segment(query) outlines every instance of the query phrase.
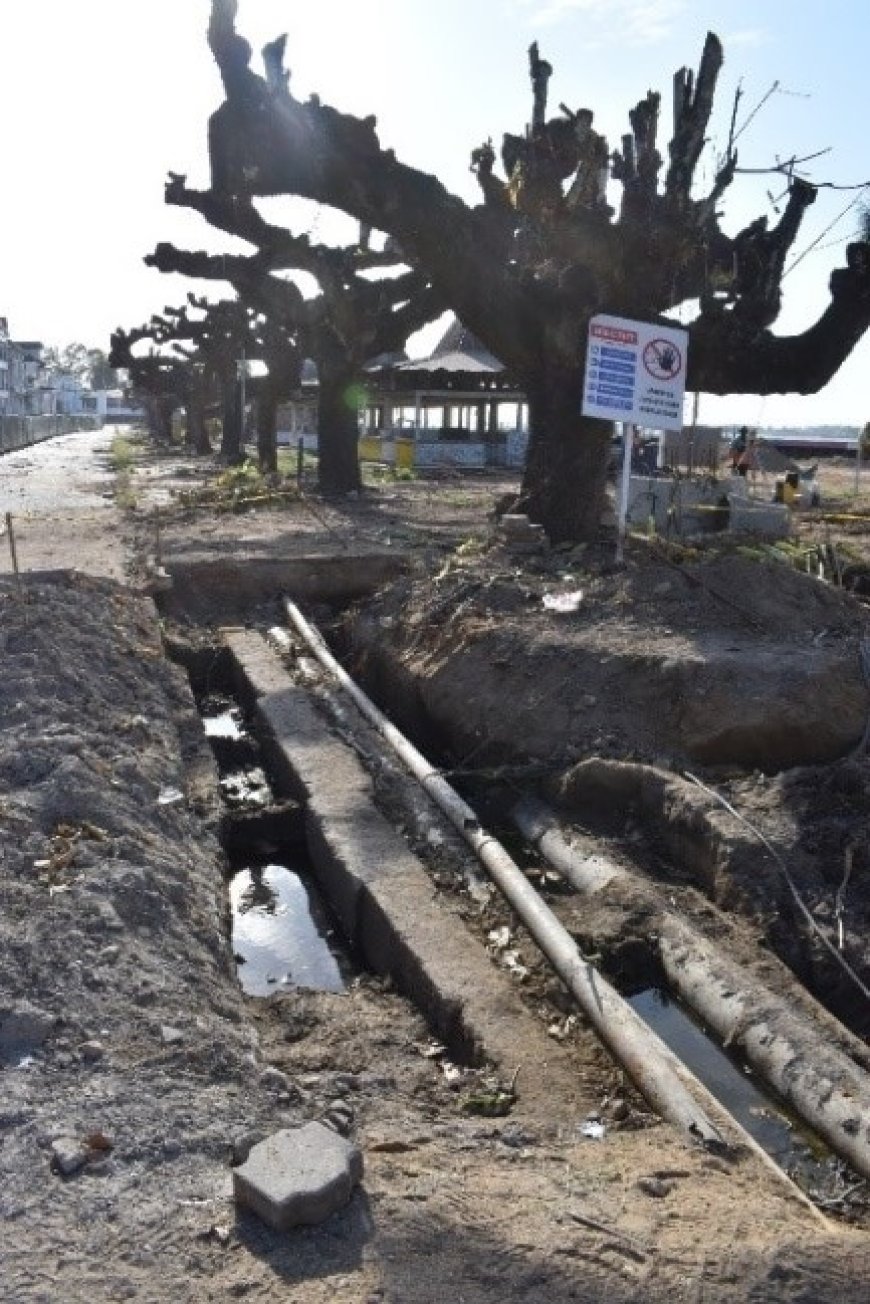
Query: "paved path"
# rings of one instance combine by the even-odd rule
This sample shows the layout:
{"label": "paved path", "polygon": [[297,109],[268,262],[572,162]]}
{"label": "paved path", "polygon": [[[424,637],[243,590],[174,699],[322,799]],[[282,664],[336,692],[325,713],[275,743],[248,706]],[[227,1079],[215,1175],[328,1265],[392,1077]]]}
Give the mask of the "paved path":
{"label": "paved path", "polygon": [[25,572],[68,567],[121,580],[125,576],[120,514],[114,506],[113,478],[107,455],[117,429],[110,426],[100,431],[90,431],[61,436],[0,457],[0,575],[10,574],[13,568],[5,517],[10,512],[19,568]]}

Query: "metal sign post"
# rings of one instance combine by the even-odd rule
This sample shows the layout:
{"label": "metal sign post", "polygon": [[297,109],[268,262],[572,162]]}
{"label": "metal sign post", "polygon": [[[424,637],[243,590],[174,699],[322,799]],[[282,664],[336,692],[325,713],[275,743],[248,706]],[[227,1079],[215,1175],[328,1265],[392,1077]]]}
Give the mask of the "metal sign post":
{"label": "metal sign post", "polygon": [[630,488],[632,445],[635,428],[627,423],[623,423],[623,455],[620,488],[620,496],[617,523],[617,535],[616,562],[622,563],[624,555],[624,544],[626,533]]}
{"label": "metal sign post", "polygon": [[854,490],[856,497],[860,491],[860,483],[864,449],[864,439],[867,432],[867,426],[858,436],[856,448],[855,483]]}
{"label": "metal sign post", "polygon": [[5,515],[6,527],[11,558],[17,587],[19,595],[22,595],[22,583],[18,560],[16,543],[14,534],[12,513],[7,512]]}

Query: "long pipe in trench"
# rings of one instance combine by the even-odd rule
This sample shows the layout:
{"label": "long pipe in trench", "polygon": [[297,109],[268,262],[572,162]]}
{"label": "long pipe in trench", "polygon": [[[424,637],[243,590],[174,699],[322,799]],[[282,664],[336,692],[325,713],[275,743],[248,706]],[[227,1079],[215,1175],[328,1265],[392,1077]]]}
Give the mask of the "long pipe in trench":
{"label": "long pipe in trench", "polygon": [[670,987],[725,1044],[742,1050],[753,1070],[822,1138],[861,1175],[870,1178],[870,1079],[848,1056],[827,1042],[819,1051],[820,1033],[790,1005],[727,958],[687,923],[669,910],[661,908],[653,890],[623,869],[598,857],[583,857],[565,841],[553,812],[535,799],[524,798],[515,805],[511,817],[525,837],[578,891],[592,896],[616,881],[644,894],[656,914],[653,930],[664,973]]}
{"label": "long pipe in trench", "polygon": [[695,1101],[681,1075],[690,1076],[669,1049],[595,969],[581,957],[573,938],[549,909],[502,846],[482,829],[474,811],[374,704],[332,656],[319,633],[291,601],[285,600],[286,611],[294,628],[318,660],[342,686],[470,846],[586,1016],[596,1032],[654,1110],[696,1140],[716,1144],[722,1143],[722,1135]]}

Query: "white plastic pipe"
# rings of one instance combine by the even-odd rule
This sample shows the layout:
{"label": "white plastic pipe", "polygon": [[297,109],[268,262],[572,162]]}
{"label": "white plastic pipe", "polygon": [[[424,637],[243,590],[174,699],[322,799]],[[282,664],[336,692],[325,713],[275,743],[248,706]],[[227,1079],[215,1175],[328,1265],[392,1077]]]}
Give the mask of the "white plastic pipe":
{"label": "white plastic pipe", "polygon": [[566,843],[554,813],[534,799],[524,798],[513,808],[513,819],[522,833],[577,890],[592,896],[615,880],[641,893],[658,912],[655,928],[657,949],[669,987],[693,1010],[705,1027],[712,1029],[722,1044],[739,1048],[759,1077],[796,1111],[809,1127],[864,1177],[870,1177],[870,1078],[844,1052],[821,1039],[818,1030],[797,1010],[727,958],[679,916],[661,907],[648,887],[615,865],[582,857]]}
{"label": "white plastic pipe", "polygon": [[483,830],[474,812],[429,762],[373,703],[332,656],[319,633],[290,600],[284,600],[289,620],[308,648],[352,698],[363,715],[376,728],[470,846],[586,1016],[603,1043],[624,1068],[646,1100],[659,1115],[699,1141],[722,1144],[722,1137],[684,1084],[691,1077],[669,1049],[597,971],[580,955],[573,939],[498,841]]}

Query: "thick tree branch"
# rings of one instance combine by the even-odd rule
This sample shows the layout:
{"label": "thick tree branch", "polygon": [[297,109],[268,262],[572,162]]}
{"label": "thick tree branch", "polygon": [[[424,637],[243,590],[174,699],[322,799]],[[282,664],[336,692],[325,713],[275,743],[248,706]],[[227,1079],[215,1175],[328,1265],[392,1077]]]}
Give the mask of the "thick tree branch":
{"label": "thick tree branch", "polygon": [[306,349],[317,360],[326,340],[331,353],[338,347],[344,350],[351,371],[376,354],[400,349],[413,331],[439,315],[445,304],[417,273],[409,272],[397,278],[369,282],[359,279],[351,292],[341,292],[338,304],[327,293],[305,300],[295,283],[269,275],[268,265],[258,257],[211,255],[201,251],[184,251],[164,242],[145,258],[146,264],[166,273],[178,273],[194,278],[230,282],[244,300],[272,321],[302,337]]}
{"label": "thick tree branch", "polygon": [[660,95],[651,91],[628,114],[632,132],[622,137],[623,151],[613,154],[613,175],[623,186],[622,216],[629,219],[650,214],[658,200],[658,177],[663,162],[657,147],[657,135],[660,104]]}
{"label": "thick tree branch", "polygon": [[749,332],[733,312],[722,311],[704,316],[690,327],[688,383],[691,388],[719,394],[742,393],[816,393],[829,382],[870,325],[870,246],[862,243],[847,246],[847,268],[835,270],[831,278],[831,303],[815,324],[801,335],[778,337],[766,330]]}
{"label": "thick tree branch", "polygon": [[723,62],[723,50],[718,38],[711,31],[706,38],[696,85],[691,71],[685,68],[679,70],[674,76],[674,133],[668,149],[671,161],[666,180],[666,194],[680,206],[689,206],[695,169],[706,140],[706,131],[712,109],[718,75]]}
{"label": "thick tree branch", "polygon": [[815,188],[798,179],[791,182],[787,206],[779,222],[772,230],[768,230],[766,218],[761,218],[737,235],[734,242],[736,273],[732,293],[735,298],[734,313],[738,319],[752,326],[767,327],[777,319],[781,308],[782,297],[781,284],[786,258],[799,231],[804,214],[816,198]]}
{"label": "thick tree branch", "polygon": [[[485,329],[506,361],[519,354],[529,362],[525,337],[531,306],[498,253],[505,240],[498,218],[485,208],[471,209],[432,176],[402,164],[380,146],[373,119],[360,120],[312,100],[304,105],[290,95],[271,96],[265,81],[248,70],[240,77],[234,0],[213,0],[210,45],[227,87],[227,102],[211,117],[210,134],[213,191],[242,195],[295,194],[329,204],[396,237],[409,260],[428,269],[434,284],[472,330]],[[496,298],[500,306],[498,323],[491,324],[491,304]]]}

